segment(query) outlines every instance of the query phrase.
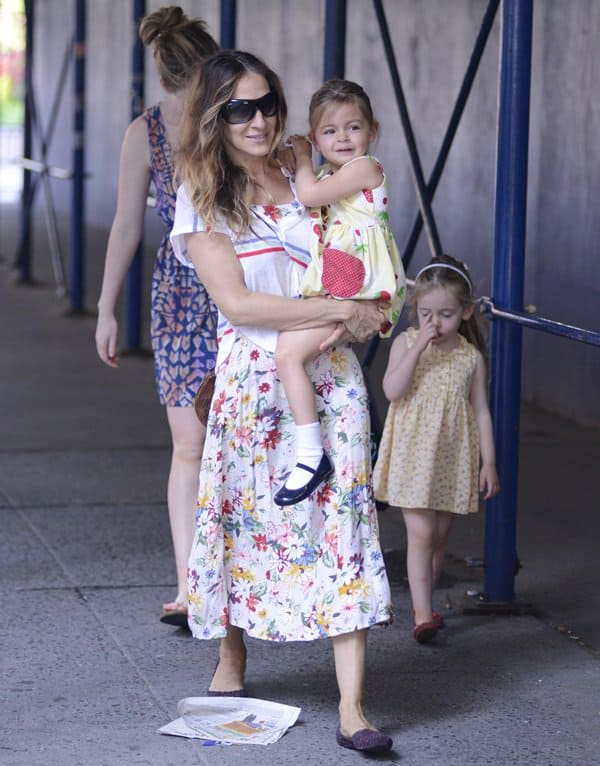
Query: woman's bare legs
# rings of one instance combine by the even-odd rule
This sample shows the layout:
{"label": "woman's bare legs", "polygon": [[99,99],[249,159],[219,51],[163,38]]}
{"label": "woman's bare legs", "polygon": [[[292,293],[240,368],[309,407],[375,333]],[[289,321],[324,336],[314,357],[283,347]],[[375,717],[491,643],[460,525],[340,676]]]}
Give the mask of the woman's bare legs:
{"label": "woman's bare legs", "polygon": [[358,730],[367,728],[375,730],[365,716],[362,709],[362,700],[365,674],[367,639],[368,630],[364,629],[336,636],[332,638],[334,652],[336,675],[340,696],[339,710],[341,734],[349,738]]}
{"label": "woman's bare legs", "polygon": [[[198,492],[200,465],[206,430],[196,417],[194,407],[167,407],[167,416],[171,433],[173,447],[167,494],[170,525],[174,551],[177,577],[177,593],[175,601],[180,606],[187,606],[187,569],[195,528],[195,517]],[[172,607],[172,604],[165,604],[164,608]]]}
{"label": "woman's bare legs", "polygon": [[244,642],[244,633],[242,629],[230,625],[226,637],[221,640],[219,655],[219,660],[209,687],[210,691],[230,692],[243,689],[246,664],[246,648]]}

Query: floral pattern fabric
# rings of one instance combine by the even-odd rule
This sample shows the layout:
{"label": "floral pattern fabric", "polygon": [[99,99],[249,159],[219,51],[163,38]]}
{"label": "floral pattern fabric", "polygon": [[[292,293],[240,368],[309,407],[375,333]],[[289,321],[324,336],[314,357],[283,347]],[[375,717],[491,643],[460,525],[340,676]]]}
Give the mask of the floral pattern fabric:
{"label": "floral pattern fabric", "polygon": [[195,394],[206,372],[214,367],[216,358],[216,309],[194,271],[185,267],[175,258],[169,238],[174,216],[176,193],[174,186],[174,166],[171,149],[166,136],[159,105],[154,105],[143,113],[147,123],[152,177],[156,195],[156,211],[167,227],[157,252],[153,269],[151,291],[151,335],[157,391],[161,404],[169,406],[192,406]]}
{"label": "floral pattern fabric", "polygon": [[[277,333],[232,326],[220,316],[219,329],[220,348],[200,475],[195,536],[188,566],[189,622],[194,637],[205,639],[223,637],[231,624],[257,638],[276,641],[302,641],[341,634],[392,621],[390,591],[378,536],[378,523],[371,481],[370,439],[367,394],[360,364],[351,348],[345,344],[320,355],[307,368],[314,385],[324,447],[334,463],[335,474],[304,502],[281,509],[272,499],[295,463],[295,424],[274,362]],[[222,223],[218,229],[231,237],[249,289],[287,296],[296,295],[308,260],[309,216],[296,199],[289,204],[256,208],[251,233],[239,238]],[[184,233],[207,230],[189,202],[185,189],[180,187],[172,236],[176,256],[188,264]]]}
{"label": "floral pattern fabric", "polygon": [[279,508],[272,498],[295,463],[295,428],[282,385],[278,379],[273,356],[239,334],[227,359],[218,369],[200,477],[196,535],[189,564],[189,609],[191,630],[197,638],[223,637],[227,624],[238,626],[256,638],[279,641],[307,640],[344,633],[391,621],[390,593],[380,545],[371,482],[367,397],[358,360],[347,346],[320,355],[308,370],[314,380],[324,445],[335,466],[335,474],[307,500],[295,506]]}

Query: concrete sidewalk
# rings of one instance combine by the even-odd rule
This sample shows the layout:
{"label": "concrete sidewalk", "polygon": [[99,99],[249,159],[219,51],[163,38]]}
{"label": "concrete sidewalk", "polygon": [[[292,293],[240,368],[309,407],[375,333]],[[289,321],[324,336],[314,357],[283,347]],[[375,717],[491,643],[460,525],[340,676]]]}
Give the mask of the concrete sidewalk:
{"label": "concrete sidewalk", "polygon": [[[203,695],[215,664],[217,643],[197,641],[158,622],[159,605],[174,593],[174,573],[165,498],[170,443],[163,411],[157,403],[150,359],[131,356],[117,373],[98,362],[93,344],[94,318],[65,317],[50,287],[14,287],[6,264],[0,266],[1,348],[0,408],[1,624],[0,763],[6,766],[192,765],[287,764],[360,763],[365,758],[335,745],[336,690],[330,641],[276,645],[250,640],[247,685],[251,695],[302,707],[299,723],[278,743],[265,747],[202,747],[200,742],[160,736],[156,729],[176,717],[179,698]],[[523,616],[465,616],[458,608],[468,590],[480,590],[483,570],[466,566],[465,557],[481,558],[484,516],[456,521],[449,560],[436,600],[448,623],[433,646],[418,646],[410,635],[411,616],[404,567],[404,530],[399,514],[389,509],[380,514],[382,539],[393,589],[396,618],[393,627],[371,631],[366,706],[371,719],[394,737],[394,751],[379,759],[411,766],[558,765],[591,766],[600,762],[600,641],[598,559],[600,524],[595,478],[600,464],[599,434],[526,407],[523,420],[518,546],[523,568],[517,578],[518,599],[532,603],[536,613]]]}

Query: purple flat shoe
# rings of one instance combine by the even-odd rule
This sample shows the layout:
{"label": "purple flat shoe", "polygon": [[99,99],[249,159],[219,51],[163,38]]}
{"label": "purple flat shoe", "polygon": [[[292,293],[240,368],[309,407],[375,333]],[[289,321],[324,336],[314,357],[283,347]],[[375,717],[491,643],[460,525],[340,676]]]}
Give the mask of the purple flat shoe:
{"label": "purple flat shoe", "polygon": [[365,728],[357,731],[350,737],[343,735],[339,726],[336,731],[336,743],[342,747],[358,751],[370,753],[379,753],[387,751],[392,747],[393,739],[379,731]]}
{"label": "purple flat shoe", "polygon": [[230,691],[217,691],[207,690],[206,696],[211,697],[246,697],[247,695],[246,691],[244,688]]}

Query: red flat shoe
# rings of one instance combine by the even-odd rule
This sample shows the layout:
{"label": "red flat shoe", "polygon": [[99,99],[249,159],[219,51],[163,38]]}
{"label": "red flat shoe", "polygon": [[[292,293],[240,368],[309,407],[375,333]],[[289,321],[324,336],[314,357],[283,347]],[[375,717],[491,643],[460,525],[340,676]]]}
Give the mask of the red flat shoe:
{"label": "red flat shoe", "polygon": [[432,612],[432,622],[436,625],[438,629],[441,629],[445,627],[445,623],[443,618],[442,615],[436,612]]}
{"label": "red flat shoe", "polygon": [[[433,613],[432,611],[432,621],[436,626],[439,630],[445,627],[445,623],[443,618],[442,615],[434,611]],[[415,614],[414,609],[413,611],[413,617]]]}
{"label": "red flat shoe", "polygon": [[431,643],[435,637],[439,628],[433,621],[429,622],[424,622],[414,626],[413,631],[413,637],[417,642],[422,644]]}

